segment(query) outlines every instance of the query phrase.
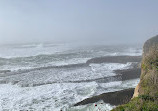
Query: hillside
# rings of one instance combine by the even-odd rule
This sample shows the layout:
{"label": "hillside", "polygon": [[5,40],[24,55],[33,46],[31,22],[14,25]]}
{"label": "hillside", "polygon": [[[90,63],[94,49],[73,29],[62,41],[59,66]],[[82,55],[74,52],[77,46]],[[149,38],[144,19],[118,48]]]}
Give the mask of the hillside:
{"label": "hillside", "polygon": [[146,41],[143,48],[143,56],[141,66],[141,72],[140,81],[135,90],[133,97],[130,102],[124,105],[119,106],[112,110],[113,111],[158,111],[158,36],[156,36]]}

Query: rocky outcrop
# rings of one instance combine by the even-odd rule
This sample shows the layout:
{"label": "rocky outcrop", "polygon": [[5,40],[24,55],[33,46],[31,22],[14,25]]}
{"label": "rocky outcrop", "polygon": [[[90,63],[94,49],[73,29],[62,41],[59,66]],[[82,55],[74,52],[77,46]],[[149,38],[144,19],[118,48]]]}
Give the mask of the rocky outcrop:
{"label": "rocky outcrop", "polygon": [[138,97],[139,95],[143,95],[158,96],[158,36],[156,36],[146,41],[143,48],[143,56],[141,69],[141,73],[140,82],[137,87],[134,94],[134,97]]}
{"label": "rocky outcrop", "polygon": [[158,35],[156,36],[155,36],[150,39],[146,41],[143,47],[143,55],[145,55],[149,53],[150,49],[155,47],[158,43]]}
{"label": "rocky outcrop", "polygon": [[135,97],[138,97],[139,93],[139,84],[138,84],[135,89],[134,92],[132,99]]}
{"label": "rocky outcrop", "polygon": [[141,64],[141,72],[140,81],[136,88],[135,89],[133,97],[131,101],[127,104],[119,106],[116,108],[112,110],[115,111],[158,111],[158,36],[156,36],[146,41],[143,48],[143,56]]}

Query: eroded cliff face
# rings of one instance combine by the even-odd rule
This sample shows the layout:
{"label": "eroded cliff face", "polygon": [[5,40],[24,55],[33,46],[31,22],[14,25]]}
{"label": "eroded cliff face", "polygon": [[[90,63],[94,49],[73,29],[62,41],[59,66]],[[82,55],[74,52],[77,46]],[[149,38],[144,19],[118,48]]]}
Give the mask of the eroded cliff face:
{"label": "eroded cliff face", "polygon": [[143,48],[143,57],[141,67],[141,73],[140,82],[136,88],[135,87],[135,91],[133,97],[139,97],[137,96],[141,95],[158,96],[158,36],[156,36],[146,41]]}
{"label": "eroded cliff face", "polygon": [[148,53],[153,49],[151,48],[155,48],[153,47],[158,48],[156,47],[154,46],[157,46],[158,42],[158,35],[156,36],[155,36],[145,42],[143,48],[143,56],[148,55],[146,54],[150,54]]}
{"label": "eroded cliff face", "polygon": [[146,41],[143,48],[143,56],[141,64],[141,72],[140,81],[135,90],[133,97],[130,102],[124,105],[119,106],[112,110],[113,111],[158,111],[158,36],[156,36]]}

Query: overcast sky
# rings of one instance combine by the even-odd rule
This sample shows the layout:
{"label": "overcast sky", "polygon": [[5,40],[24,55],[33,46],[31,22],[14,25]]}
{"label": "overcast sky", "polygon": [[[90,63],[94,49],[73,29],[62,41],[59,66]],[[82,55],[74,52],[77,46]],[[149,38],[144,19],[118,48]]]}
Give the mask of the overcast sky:
{"label": "overcast sky", "polygon": [[47,42],[57,43],[83,41],[97,41],[95,42],[103,41],[106,43],[143,43],[147,39],[158,34],[158,0],[0,0],[0,44],[17,43],[34,42],[38,42],[42,43]]}

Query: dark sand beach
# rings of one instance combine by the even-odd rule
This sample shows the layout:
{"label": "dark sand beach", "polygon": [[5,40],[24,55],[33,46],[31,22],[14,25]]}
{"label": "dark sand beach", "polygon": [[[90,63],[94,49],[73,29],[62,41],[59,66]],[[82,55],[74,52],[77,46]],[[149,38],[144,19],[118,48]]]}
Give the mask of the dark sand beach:
{"label": "dark sand beach", "polygon": [[110,103],[112,105],[118,105],[127,103],[132,97],[134,92],[134,88],[130,88],[132,89],[127,89],[119,91],[114,92],[106,93],[96,96],[92,97],[93,98],[88,98],[80,102],[75,104],[74,106],[85,105],[90,103],[94,103],[99,101],[102,100],[106,103]]}

